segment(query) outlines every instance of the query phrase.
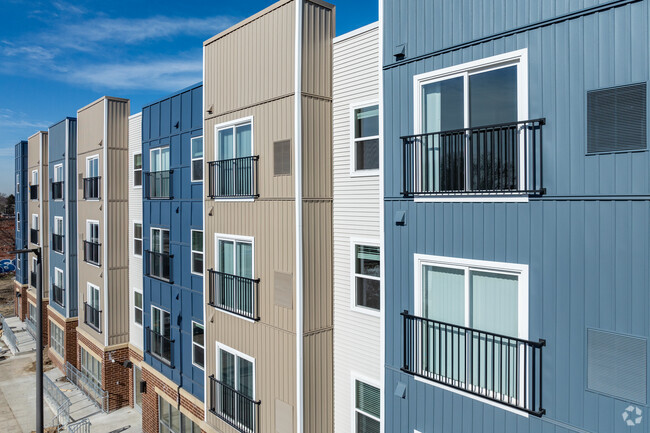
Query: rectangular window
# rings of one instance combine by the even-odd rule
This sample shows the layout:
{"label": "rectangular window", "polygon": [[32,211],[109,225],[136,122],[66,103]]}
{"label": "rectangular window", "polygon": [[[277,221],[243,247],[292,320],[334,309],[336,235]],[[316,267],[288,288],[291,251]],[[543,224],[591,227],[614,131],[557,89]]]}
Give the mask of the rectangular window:
{"label": "rectangular window", "polygon": [[136,324],[142,326],[143,314],[143,294],[137,291],[134,291],[134,320]]}
{"label": "rectangular window", "polygon": [[83,198],[86,200],[97,200],[100,196],[100,187],[99,164],[99,156],[97,155],[86,158],[86,175],[83,179]]}
{"label": "rectangular window", "polygon": [[253,143],[252,128],[252,122],[247,121],[237,125],[229,126],[218,130],[217,135],[217,160],[226,160],[252,156],[252,147]]}
{"label": "rectangular window", "polygon": [[[252,402],[255,397],[255,364],[254,359],[221,344],[217,343],[217,378],[221,384],[220,393],[221,398],[217,397],[215,407],[221,417],[237,423],[250,430],[254,427],[255,417],[252,413]],[[234,390],[238,393],[236,395],[230,390]]]}
{"label": "rectangular window", "polygon": [[158,396],[159,416],[159,431],[162,433],[201,433],[201,428],[197,425],[189,418],[177,409],[176,405],[171,404],[166,401],[162,397]]}
{"label": "rectangular window", "polygon": [[63,330],[59,327],[52,321],[50,321],[50,345],[57,354],[63,358],[65,357],[64,346],[64,334]]}
{"label": "rectangular window", "polygon": [[20,231],[20,221],[21,223],[20,216],[20,212],[16,212],[16,223],[17,231]]}
{"label": "rectangular window", "polygon": [[355,379],[355,408],[354,412],[355,418],[355,433],[378,433],[380,429],[381,390],[378,388]]}
{"label": "rectangular window", "polygon": [[204,368],[204,326],[194,322],[192,322],[192,330],[193,338],[192,342],[193,350],[193,363],[200,368]]}
{"label": "rectangular window", "polygon": [[379,170],[379,105],[372,105],[353,109],[353,171]]}
{"label": "rectangular window", "polygon": [[53,231],[54,229],[54,234],[58,235],[62,235],[64,234],[63,225],[63,217],[54,216],[54,224]]}
{"label": "rectangular window", "polygon": [[20,270],[21,268],[21,264],[22,260],[21,258],[21,254],[18,254],[17,257],[16,262],[16,266],[17,270]]}
{"label": "rectangular window", "polygon": [[203,232],[198,230],[191,230],[191,247],[192,273],[203,275]]}
{"label": "rectangular window", "polygon": [[171,198],[171,181],[170,158],[170,150],[169,146],[151,149],[150,153],[150,171],[147,173],[146,198]]}
{"label": "rectangular window", "polygon": [[55,268],[53,286],[51,296],[55,303],[63,307],[64,305],[64,291],[63,272],[60,268]]}
{"label": "rectangular window", "polygon": [[134,187],[141,187],[142,185],[142,155],[143,154],[139,153],[134,155]]}
{"label": "rectangular window", "polygon": [[214,198],[221,197],[230,197],[241,198],[257,196],[257,158],[253,156],[253,134],[252,123],[249,119],[236,124],[231,124],[227,126],[216,127],[215,142],[217,160],[210,163],[210,175],[209,196]]}
{"label": "rectangular window", "polygon": [[171,266],[169,230],[158,228],[151,228],[151,250],[148,254],[148,275],[155,278],[169,281],[171,276],[170,271]]}
{"label": "rectangular window", "polygon": [[134,255],[141,257],[143,251],[142,228],[142,223],[138,223],[134,222],[134,230],[133,241]]}
{"label": "rectangular window", "polygon": [[380,311],[380,249],[378,246],[360,245],[354,245],[354,270],[355,306]]}
{"label": "rectangular window", "polygon": [[32,181],[31,185],[36,186],[39,184],[38,171],[39,170],[33,170],[32,173]]}
{"label": "rectangular window", "polygon": [[39,215],[37,214],[32,214],[32,227],[30,227],[34,230],[39,230]]}
{"label": "rectangular window", "polygon": [[94,329],[99,332],[101,328],[100,321],[100,288],[90,283],[87,283],[87,301],[84,310],[84,317],[85,323]]}
{"label": "rectangular window", "polygon": [[254,316],[255,295],[256,285],[253,275],[253,242],[241,239],[217,239],[217,289],[214,295],[216,304],[221,308],[248,317]]}
{"label": "rectangular window", "polygon": [[101,366],[101,362],[84,349],[84,347],[80,347],[80,372],[86,377],[92,381],[97,387],[101,388],[102,384]]}
{"label": "rectangular window", "polygon": [[99,177],[99,158],[98,156],[95,156],[87,158],[86,165],[86,177],[89,178],[94,178]]}
{"label": "rectangular window", "polygon": [[64,177],[63,174],[63,166],[62,164],[54,165],[53,182],[62,182]]}
{"label": "rectangular window", "polygon": [[100,246],[99,223],[95,221],[86,220],[86,239],[84,242],[84,260],[89,263],[99,266],[100,262]]}
{"label": "rectangular window", "polygon": [[203,137],[195,137],[191,139],[191,182],[199,181],[203,181]]}
{"label": "rectangular window", "polygon": [[169,312],[153,306],[151,308],[151,327],[149,337],[149,352],[159,359],[169,364],[172,360],[171,345],[172,347],[171,334],[171,317]]}
{"label": "rectangular window", "polygon": [[17,173],[16,176],[16,196],[18,196],[20,192],[20,174]]}

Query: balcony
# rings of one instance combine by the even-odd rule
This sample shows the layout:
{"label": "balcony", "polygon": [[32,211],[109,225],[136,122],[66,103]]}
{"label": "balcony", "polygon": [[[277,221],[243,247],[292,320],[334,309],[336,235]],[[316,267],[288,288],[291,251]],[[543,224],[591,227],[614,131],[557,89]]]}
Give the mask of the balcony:
{"label": "balcony", "polygon": [[167,170],[163,171],[151,172],[145,174],[145,191],[147,199],[169,199],[173,198],[172,191],[172,178],[173,170]]}
{"label": "balcony", "polygon": [[255,401],[247,396],[215,378],[214,375],[210,375],[209,396],[210,396],[209,405],[210,412],[224,421],[237,430],[244,433],[255,433],[259,432],[260,401]]}
{"label": "balcony", "polygon": [[30,242],[37,245],[39,244],[39,230],[37,229],[32,229],[34,228],[30,229]]}
{"label": "balcony", "polygon": [[99,243],[87,241],[83,241],[84,245],[84,261],[93,265],[100,266],[100,248],[101,244]]}
{"label": "balcony", "polygon": [[63,288],[58,286],[54,283],[52,286],[52,294],[51,292],[52,299],[55,303],[62,307],[64,307],[64,294],[65,292]]}
{"label": "balcony", "polygon": [[52,182],[51,186],[52,190],[52,199],[55,200],[62,200],[63,198],[63,183],[64,182],[61,181],[57,182]]}
{"label": "balcony", "polygon": [[255,198],[259,196],[258,191],[258,164],[259,156],[251,156],[225,160],[213,161],[208,163],[209,190],[207,195],[211,198]]}
{"label": "balcony", "polygon": [[30,285],[34,288],[36,288],[37,281],[37,277],[36,272],[32,272],[34,271],[30,272]]}
{"label": "balcony", "polygon": [[56,252],[60,253],[64,253],[64,236],[59,234],[52,234],[52,249]]}
{"label": "balcony", "polygon": [[101,333],[100,321],[101,317],[101,310],[92,306],[86,302],[84,302],[84,323],[86,324],[96,331]]}
{"label": "balcony", "polygon": [[168,366],[174,368],[173,361],[173,352],[174,340],[162,335],[148,327],[146,328],[147,333],[146,350],[151,355]]}
{"label": "balcony", "polygon": [[171,260],[174,256],[167,253],[160,253],[147,250],[145,252],[146,256],[145,265],[145,274],[150,277],[169,283],[173,282],[171,272]]}
{"label": "balcony", "polygon": [[99,199],[100,195],[100,181],[101,177],[91,177],[83,179],[83,198],[86,200],[90,200]]}
{"label": "balcony", "polygon": [[259,279],[252,279],[208,269],[209,281],[209,304],[214,307],[255,321],[259,321]]}
{"label": "balcony", "polygon": [[401,371],[520,410],[539,417],[545,413],[542,404],[542,349],[545,345],[545,339],[534,342],[410,315],[407,311],[401,313],[403,319],[403,366]]}
{"label": "balcony", "polygon": [[40,185],[30,185],[29,188],[29,192],[30,200],[38,200],[38,186]]}
{"label": "balcony", "polygon": [[545,123],[545,119],[532,120],[495,125],[406,136],[401,137],[403,146],[403,196],[495,195],[517,195],[538,196],[544,194],[545,190],[542,186],[542,127]]}

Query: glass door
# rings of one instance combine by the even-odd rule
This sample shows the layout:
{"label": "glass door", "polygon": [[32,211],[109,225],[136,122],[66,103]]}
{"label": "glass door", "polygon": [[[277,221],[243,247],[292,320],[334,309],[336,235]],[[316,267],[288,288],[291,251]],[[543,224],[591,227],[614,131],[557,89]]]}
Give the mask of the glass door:
{"label": "glass door", "polygon": [[160,148],[152,149],[150,155],[150,187],[150,197],[170,197],[170,147],[162,147]]}

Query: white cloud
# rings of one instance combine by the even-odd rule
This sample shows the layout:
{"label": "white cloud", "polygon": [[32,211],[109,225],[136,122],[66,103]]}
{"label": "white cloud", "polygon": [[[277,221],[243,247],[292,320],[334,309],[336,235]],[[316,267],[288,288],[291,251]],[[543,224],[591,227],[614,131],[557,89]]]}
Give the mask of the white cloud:
{"label": "white cloud", "polygon": [[6,108],[0,108],[0,127],[9,128],[46,128],[52,123],[48,121],[35,121],[28,119],[28,117],[25,113],[19,112]]}

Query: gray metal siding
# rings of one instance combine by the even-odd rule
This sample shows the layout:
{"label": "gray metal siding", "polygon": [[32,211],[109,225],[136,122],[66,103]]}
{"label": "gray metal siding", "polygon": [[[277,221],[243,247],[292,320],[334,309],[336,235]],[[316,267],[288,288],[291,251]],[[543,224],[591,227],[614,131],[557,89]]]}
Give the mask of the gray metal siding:
{"label": "gray metal siding", "polygon": [[[386,432],[481,432],[525,432],[542,431],[621,432],[629,429],[620,415],[630,403],[586,390],[586,328],[594,328],[648,338],[649,331],[647,286],[650,259],[648,151],[586,156],[586,91],[648,80],[648,1],[614,3],[622,6],[479,43],[442,54],[393,66],[392,46],[407,42],[407,58],[558,14],[569,7],[580,9],[595,2],[508,2],[396,1],[384,0],[384,73],[386,312]],[[547,123],[543,128],[543,184],[548,194],[527,203],[415,203],[400,196],[402,177],[400,136],[413,133],[413,75],[523,48],[528,48],[529,118],[546,117]],[[413,253],[525,264],[529,265],[529,339],[546,338],[542,376],[546,416],[529,418],[416,380],[399,370],[403,359],[401,310],[414,310]],[[398,382],[407,384],[406,400],[392,395]],[[406,211],[406,226],[395,226],[395,212]],[[638,431],[649,431],[645,419]]]}

